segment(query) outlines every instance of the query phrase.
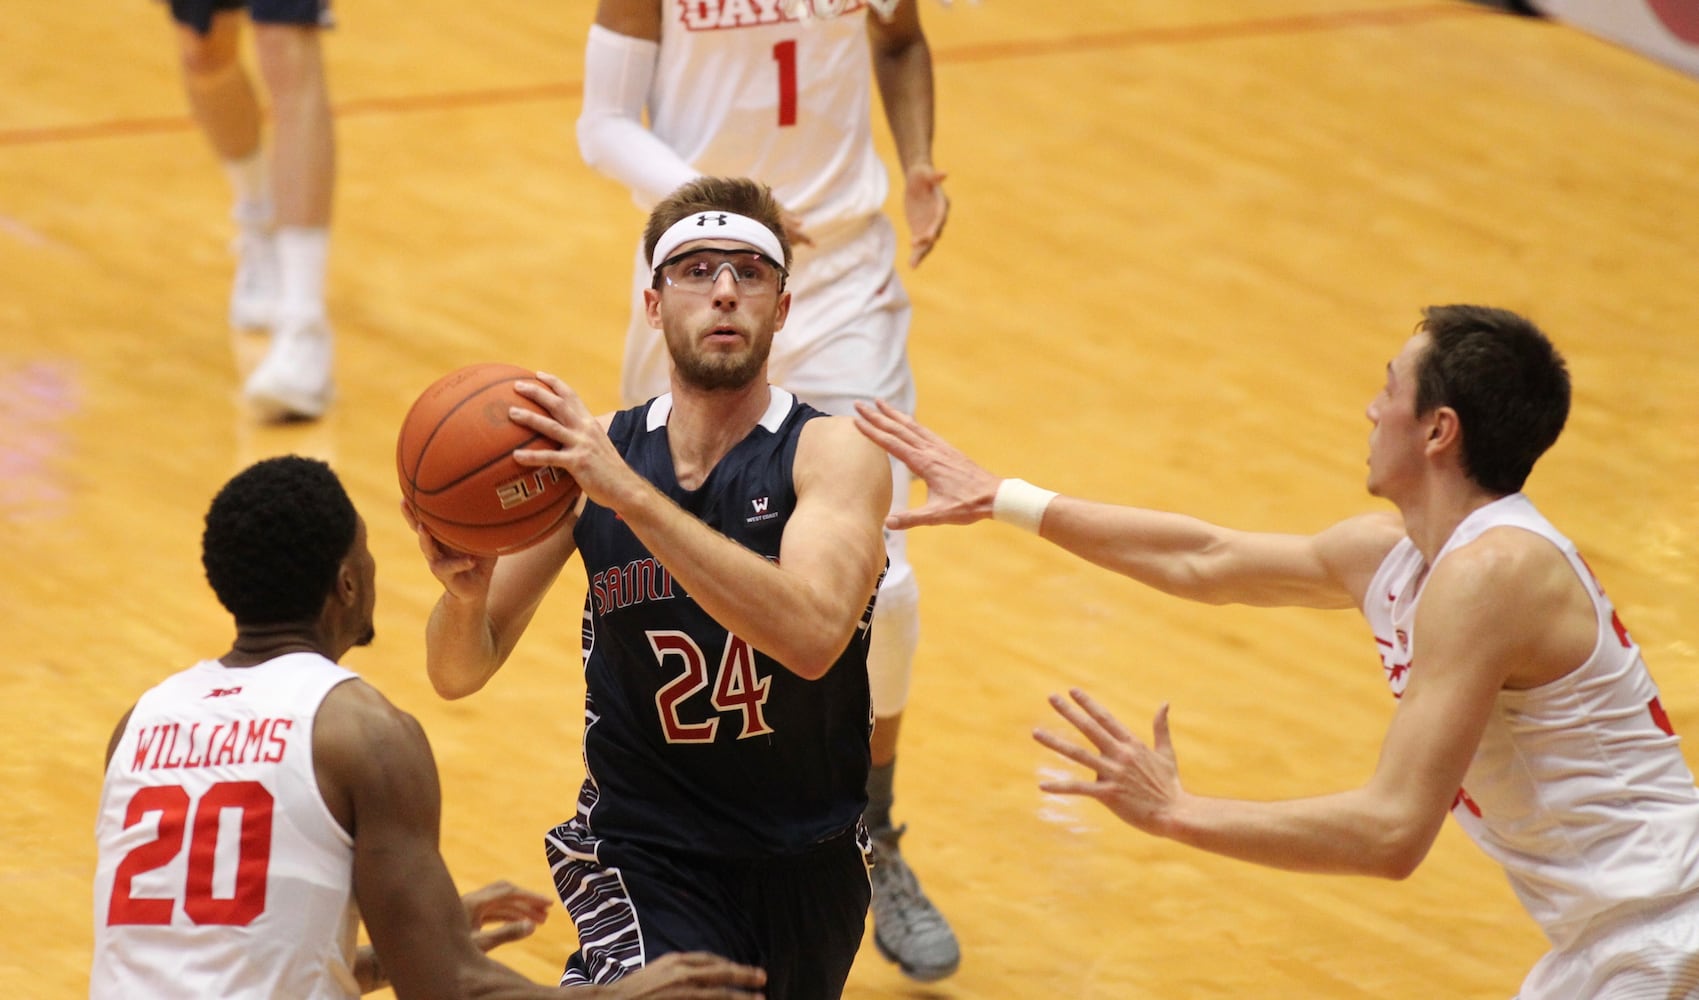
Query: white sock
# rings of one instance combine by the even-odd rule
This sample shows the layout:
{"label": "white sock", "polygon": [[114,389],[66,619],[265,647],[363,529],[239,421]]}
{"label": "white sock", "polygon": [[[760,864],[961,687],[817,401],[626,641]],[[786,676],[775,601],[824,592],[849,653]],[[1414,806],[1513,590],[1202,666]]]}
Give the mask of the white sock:
{"label": "white sock", "polygon": [[240,160],[226,160],[223,165],[231,184],[235,197],[232,215],[241,226],[264,227],[271,225],[273,213],[269,180],[268,158],[261,146],[247,158]]}
{"label": "white sock", "polygon": [[283,226],[276,230],[274,239],[279,261],[279,289],[278,312],[280,319],[294,322],[323,320],[325,316],[325,282],[328,254],[328,229],[323,227]]}

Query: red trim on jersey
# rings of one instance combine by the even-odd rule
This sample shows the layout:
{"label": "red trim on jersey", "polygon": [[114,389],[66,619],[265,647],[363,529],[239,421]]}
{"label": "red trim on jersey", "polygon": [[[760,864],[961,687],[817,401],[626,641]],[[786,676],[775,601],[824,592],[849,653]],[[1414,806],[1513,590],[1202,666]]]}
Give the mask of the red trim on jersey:
{"label": "red trim on jersey", "polygon": [[1655,697],[1648,702],[1648,709],[1653,720],[1657,727],[1667,735],[1674,736],[1673,726],[1659,699]]}

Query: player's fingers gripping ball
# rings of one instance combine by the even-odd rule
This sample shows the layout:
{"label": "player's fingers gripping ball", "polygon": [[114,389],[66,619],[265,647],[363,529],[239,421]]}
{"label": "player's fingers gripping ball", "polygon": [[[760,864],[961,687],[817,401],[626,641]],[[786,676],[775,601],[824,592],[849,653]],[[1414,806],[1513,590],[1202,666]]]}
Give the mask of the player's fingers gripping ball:
{"label": "player's fingers gripping ball", "polygon": [[553,440],[513,421],[508,414],[513,406],[542,411],[513,388],[517,380],[536,380],[534,371],[509,363],[480,363],[451,372],[425,389],[405,416],[397,442],[397,468],[402,493],[423,526],[443,544],[458,551],[487,556],[517,552],[550,536],[572,509],[579,492],[570,475],[557,467],[522,467],[511,457],[514,449],[555,447]]}

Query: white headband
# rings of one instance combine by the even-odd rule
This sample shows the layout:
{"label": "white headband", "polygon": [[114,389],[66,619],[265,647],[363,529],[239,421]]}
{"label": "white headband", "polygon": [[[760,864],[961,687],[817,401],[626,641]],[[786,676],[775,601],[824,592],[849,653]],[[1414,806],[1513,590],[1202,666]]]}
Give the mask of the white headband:
{"label": "white headband", "polygon": [[728,240],[748,244],[782,267],[784,263],[784,254],[777,237],[768,227],[753,219],[739,214],[724,212],[703,212],[688,216],[673,224],[659,239],[651,259],[651,271],[658,269],[680,245],[699,240]]}

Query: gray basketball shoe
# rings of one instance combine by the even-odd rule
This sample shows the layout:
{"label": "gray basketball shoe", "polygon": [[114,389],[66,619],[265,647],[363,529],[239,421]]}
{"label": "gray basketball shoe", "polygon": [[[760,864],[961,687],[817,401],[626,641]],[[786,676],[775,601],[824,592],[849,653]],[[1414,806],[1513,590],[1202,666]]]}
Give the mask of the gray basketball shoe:
{"label": "gray basketball shoe", "polygon": [[905,826],[871,830],[873,861],[871,874],[875,945],[883,957],[898,964],[904,974],[917,981],[930,982],[952,975],[959,966],[960,952],[956,937],[941,913],[924,894],[915,875],[900,853],[898,840],[906,830]]}

